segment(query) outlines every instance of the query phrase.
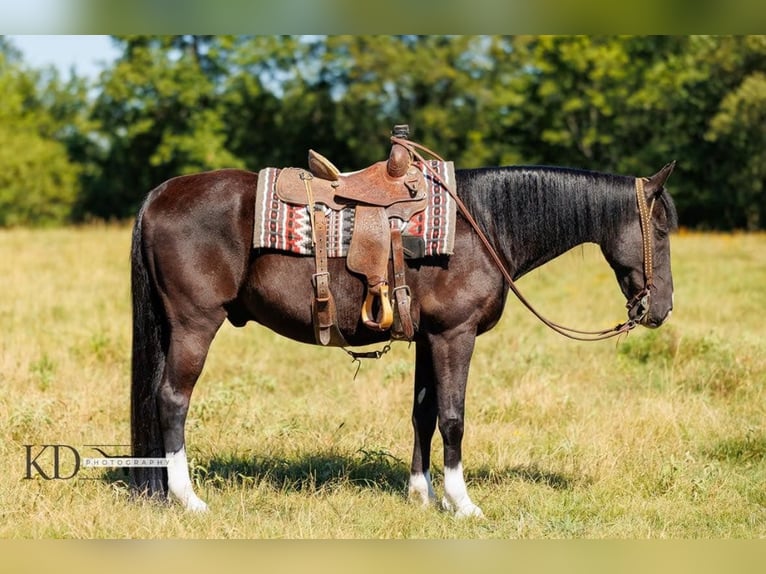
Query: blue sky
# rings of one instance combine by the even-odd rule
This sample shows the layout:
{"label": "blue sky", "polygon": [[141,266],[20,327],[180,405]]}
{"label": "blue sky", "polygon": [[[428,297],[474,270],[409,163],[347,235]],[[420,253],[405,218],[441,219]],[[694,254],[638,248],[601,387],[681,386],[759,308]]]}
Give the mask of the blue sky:
{"label": "blue sky", "polygon": [[8,37],[23,54],[24,61],[30,66],[36,68],[54,65],[67,77],[73,66],[78,75],[95,78],[103,68],[118,56],[118,52],[113,45],[109,36],[99,35],[12,35]]}

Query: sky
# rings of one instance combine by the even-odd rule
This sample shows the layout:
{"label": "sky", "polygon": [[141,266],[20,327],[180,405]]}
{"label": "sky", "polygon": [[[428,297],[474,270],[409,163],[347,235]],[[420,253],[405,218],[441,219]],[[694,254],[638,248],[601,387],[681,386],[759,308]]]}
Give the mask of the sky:
{"label": "sky", "polygon": [[78,75],[96,79],[105,66],[111,62],[119,55],[109,36],[103,35],[11,35],[9,37],[14,45],[23,53],[24,62],[31,67],[38,68],[52,65],[58,68],[64,76],[68,77],[70,71],[73,66]]}

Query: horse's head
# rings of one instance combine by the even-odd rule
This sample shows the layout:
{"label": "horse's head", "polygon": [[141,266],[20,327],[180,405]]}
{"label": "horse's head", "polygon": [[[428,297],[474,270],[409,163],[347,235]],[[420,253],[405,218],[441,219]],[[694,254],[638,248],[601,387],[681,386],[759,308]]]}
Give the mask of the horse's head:
{"label": "horse's head", "polygon": [[607,260],[615,272],[620,287],[627,300],[629,319],[651,328],[659,327],[670,315],[673,308],[673,284],[671,270],[669,235],[677,224],[677,216],[671,199],[664,189],[664,184],[676,163],[672,162],[651,177],[638,180],[636,186],[635,217],[629,217],[618,234],[601,246]]}

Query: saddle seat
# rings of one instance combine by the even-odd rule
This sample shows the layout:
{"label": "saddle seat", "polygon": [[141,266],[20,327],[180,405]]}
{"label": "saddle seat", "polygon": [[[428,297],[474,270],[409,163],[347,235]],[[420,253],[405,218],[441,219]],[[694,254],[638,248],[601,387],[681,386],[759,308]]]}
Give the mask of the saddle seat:
{"label": "saddle seat", "polygon": [[[391,337],[412,340],[415,332],[410,315],[410,294],[405,282],[405,270],[401,231],[404,224],[427,206],[427,185],[422,171],[413,161],[411,152],[400,144],[394,143],[387,161],[381,161],[359,171],[343,174],[330,160],[313,150],[309,150],[308,159],[309,170],[291,167],[281,169],[276,184],[276,195],[286,203],[308,206],[312,222],[312,234],[317,271],[314,277],[314,319],[316,340],[321,344],[345,345],[345,341],[337,328],[334,300],[330,291],[326,249],[327,237],[326,215],[322,206],[336,211],[351,208],[355,210],[354,225],[346,262],[348,269],[365,277],[367,290],[361,313],[362,322],[369,328],[382,331],[392,328]],[[393,257],[394,287],[392,294],[396,303],[395,315],[389,296],[388,264]]]}
{"label": "saddle seat", "polygon": [[[384,208],[388,217],[395,217],[407,222],[415,214],[425,209],[427,199],[425,178],[421,170],[411,162],[407,164],[401,176],[391,176],[391,160],[377,162],[362,170],[343,174],[326,158],[314,150],[309,150],[309,172],[301,168],[288,167],[283,169],[277,182],[277,195],[284,202],[299,205],[307,205],[312,202],[307,193],[306,181],[310,182],[314,204],[322,204],[336,211],[353,206],[362,205]],[[393,144],[392,155],[397,147],[409,154],[400,144]]]}
{"label": "saddle seat", "polygon": [[422,172],[414,166],[406,149],[398,144],[394,144],[388,160],[377,162],[362,170],[344,174],[326,158],[314,150],[309,150],[309,170],[315,177],[327,181],[336,188],[337,197],[349,201],[387,207],[399,202],[414,201],[425,198],[425,181]]}

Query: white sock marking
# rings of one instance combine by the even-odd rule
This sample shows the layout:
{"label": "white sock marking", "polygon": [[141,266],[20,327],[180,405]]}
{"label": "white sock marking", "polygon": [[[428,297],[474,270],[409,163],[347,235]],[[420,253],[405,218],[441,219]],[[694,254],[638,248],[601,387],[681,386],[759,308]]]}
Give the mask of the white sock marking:
{"label": "white sock marking", "polygon": [[169,462],[167,469],[168,473],[168,489],[171,495],[178,499],[188,511],[203,512],[207,510],[207,506],[194,492],[189,473],[187,457],[186,458],[185,447],[174,453],[171,453],[166,456]]}
{"label": "white sock marking", "polygon": [[457,517],[483,517],[483,513],[479,507],[473,503],[468,494],[463,475],[462,463],[458,463],[457,468],[451,468],[445,467],[444,472],[444,485],[445,495],[442,501],[442,506],[447,510],[454,512]]}
{"label": "white sock marking", "polygon": [[428,506],[436,500],[436,496],[433,487],[429,470],[424,473],[414,473],[410,475],[409,482],[409,493],[410,499],[421,503],[422,506]]}

